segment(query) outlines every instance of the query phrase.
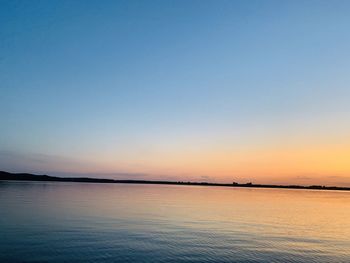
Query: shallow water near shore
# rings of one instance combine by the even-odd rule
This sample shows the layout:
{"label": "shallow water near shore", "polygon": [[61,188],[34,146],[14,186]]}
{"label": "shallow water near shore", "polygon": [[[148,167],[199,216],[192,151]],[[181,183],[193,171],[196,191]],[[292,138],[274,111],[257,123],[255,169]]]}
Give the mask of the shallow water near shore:
{"label": "shallow water near shore", "polygon": [[49,182],[12,182],[2,181],[0,185],[0,262],[350,262],[350,192],[306,190],[236,188],[193,186],[147,185]]}

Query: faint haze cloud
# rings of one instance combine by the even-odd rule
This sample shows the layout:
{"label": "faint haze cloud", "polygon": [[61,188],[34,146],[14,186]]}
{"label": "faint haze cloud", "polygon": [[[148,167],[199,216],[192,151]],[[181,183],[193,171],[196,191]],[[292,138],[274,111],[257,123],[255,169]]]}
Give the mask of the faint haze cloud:
{"label": "faint haze cloud", "polygon": [[[163,178],[160,176],[156,176],[146,173],[136,173],[120,171],[110,172],[96,172],[96,166],[90,162],[88,162],[74,158],[51,155],[36,153],[21,153],[13,151],[0,151],[0,170],[11,172],[22,172],[40,174],[45,174],[53,176],[66,177],[92,177],[113,179],[144,180],[151,180],[155,178]],[[88,171],[86,172],[79,172],[81,171]]]}
{"label": "faint haze cloud", "polygon": [[345,175],[341,175],[337,174],[331,175],[318,174],[314,173],[316,174],[301,175],[294,177],[295,182],[297,183],[304,184],[302,183],[323,185],[334,186],[349,186],[350,184],[350,179],[349,177]]}
{"label": "faint haze cloud", "polygon": [[329,175],[331,176],[327,176],[327,178],[331,179],[334,185],[341,186],[350,186],[350,178],[349,176],[333,175]]}
{"label": "faint haze cloud", "polygon": [[211,177],[206,176],[182,174],[178,175],[159,174],[155,174],[136,172],[117,171],[109,172],[98,171],[99,165],[95,164],[75,158],[36,153],[23,153],[12,151],[0,151],[0,170],[11,172],[24,172],[38,174],[45,174],[53,176],[66,177],[92,177],[125,180],[154,180],[177,181],[181,180],[182,181],[213,181]]}
{"label": "faint haze cloud", "polygon": [[343,179],[345,177],[338,175],[329,175],[331,176],[327,176],[327,178],[332,178],[336,179],[341,178]]}
{"label": "faint haze cloud", "polygon": [[212,178],[209,176],[201,176],[200,178],[203,180],[209,180]]}
{"label": "faint haze cloud", "polygon": [[49,173],[52,175],[62,177],[89,177],[93,178],[94,177],[110,179],[124,180],[146,180],[151,179],[149,178],[153,176],[151,174],[143,173],[129,173],[123,172],[103,173],[99,173],[95,172],[93,173],[85,172],[87,173],[71,172],[67,172],[53,171]]}
{"label": "faint haze cloud", "polygon": [[211,176],[205,175],[192,174],[188,174],[180,173],[181,174],[171,175],[164,174],[160,175],[153,175],[152,179],[153,178],[157,179],[156,180],[174,181],[178,181],[189,182],[187,181],[196,182],[216,182],[215,178]]}
{"label": "faint haze cloud", "polygon": [[302,176],[297,176],[296,179],[299,180],[312,180],[313,178],[309,176],[304,176],[306,175]]}
{"label": "faint haze cloud", "polygon": [[13,172],[23,172],[42,173],[46,173],[57,170],[58,167],[65,171],[75,171],[80,168],[86,167],[86,163],[80,160],[67,157],[58,156],[36,153],[23,153],[12,151],[0,151],[0,166],[2,170]]}

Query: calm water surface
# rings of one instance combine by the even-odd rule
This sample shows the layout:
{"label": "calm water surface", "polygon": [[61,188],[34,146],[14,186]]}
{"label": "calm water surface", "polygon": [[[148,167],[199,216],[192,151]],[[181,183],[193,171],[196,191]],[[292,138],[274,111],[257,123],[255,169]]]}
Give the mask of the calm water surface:
{"label": "calm water surface", "polygon": [[235,188],[213,187],[75,183],[45,182],[0,182],[0,262],[350,262],[350,192]]}

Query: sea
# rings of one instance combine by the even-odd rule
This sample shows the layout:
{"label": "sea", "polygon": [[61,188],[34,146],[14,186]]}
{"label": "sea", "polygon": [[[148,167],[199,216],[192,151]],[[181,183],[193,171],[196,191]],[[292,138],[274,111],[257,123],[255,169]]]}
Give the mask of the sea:
{"label": "sea", "polygon": [[269,262],[343,262],[350,263],[350,192],[337,191],[288,189],[262,189],[231,187],[164,185],[45,182],[0,181],[0,262],[146,262]]}

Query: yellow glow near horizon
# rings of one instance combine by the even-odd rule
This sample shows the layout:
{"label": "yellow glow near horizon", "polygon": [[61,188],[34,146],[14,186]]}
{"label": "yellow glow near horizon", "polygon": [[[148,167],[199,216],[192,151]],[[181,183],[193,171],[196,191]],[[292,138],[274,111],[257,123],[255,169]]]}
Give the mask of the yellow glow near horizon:
{"label": "yellow glow near horizon", "polygon": [[223,148],[201,149],[194,149],[186,151],[151,152],[147,155],[143,155],[136,158],[132,154],[129,159],[126,154],[123,159],[106,158],[103,167],[109,171],[120,170],[130,172],[151,174],[149,179],[155,178],[158,179],[166,178],[166,176],[180,180],[202,180],[221,182],[231,182],[235,180],[243,183],[249,181],[256,183],[307,184],[339,184],[343,185],[350,184],[350,145],[340,144],[304,144],[286,145],[282,145],[271,147],[266,146],[234,149]]}

